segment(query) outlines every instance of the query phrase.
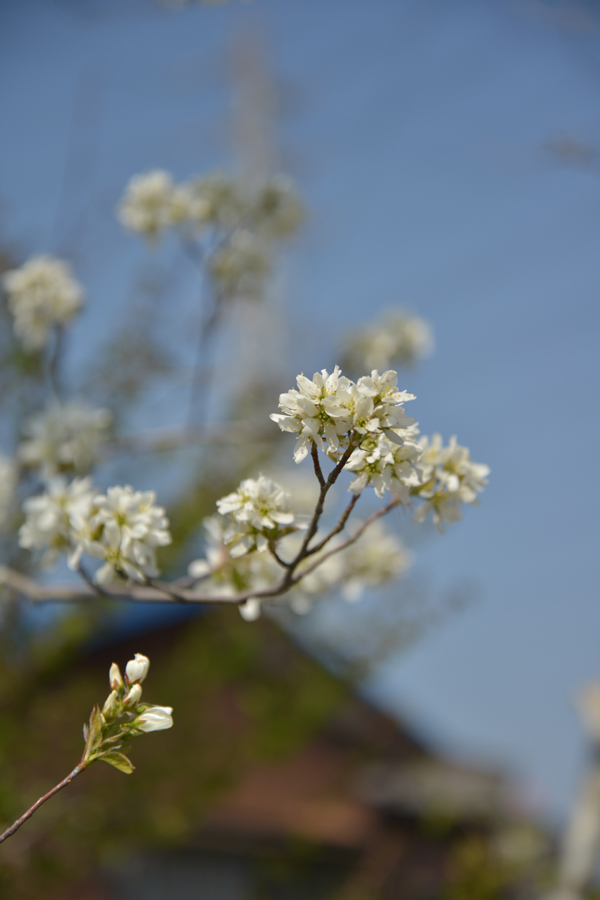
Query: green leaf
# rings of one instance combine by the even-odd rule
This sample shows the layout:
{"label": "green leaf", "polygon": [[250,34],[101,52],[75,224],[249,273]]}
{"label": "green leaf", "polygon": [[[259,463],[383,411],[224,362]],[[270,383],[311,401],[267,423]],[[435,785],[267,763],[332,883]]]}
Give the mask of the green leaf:
{"label": "green leaf", "polygon": [[134,767],[128,757],[121,753],[117,752],[112,752],[107,754],[103,755],[98,758],[108,763],[126,774],[132,774]]}

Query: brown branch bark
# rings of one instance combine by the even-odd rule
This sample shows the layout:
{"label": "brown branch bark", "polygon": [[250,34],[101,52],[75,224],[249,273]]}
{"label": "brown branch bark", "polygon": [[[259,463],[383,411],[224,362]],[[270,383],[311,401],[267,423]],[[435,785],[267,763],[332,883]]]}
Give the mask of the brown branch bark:
{"label": "brown branch bark", "polygon": [[85,769],[85,764],[81,761],[69,775],[53,788],[40,798],[18,819],[0,835],[0,843],[13,835],[33,814],[40,806],[66,786],[70,784],[73,779]]}

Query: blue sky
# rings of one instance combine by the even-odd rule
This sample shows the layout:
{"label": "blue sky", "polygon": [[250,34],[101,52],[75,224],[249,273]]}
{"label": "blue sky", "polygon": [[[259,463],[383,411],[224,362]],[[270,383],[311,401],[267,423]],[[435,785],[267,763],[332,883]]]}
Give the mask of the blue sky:
{"label": "blue sky", "polygon": [[[291,331],[285,354],[297,371],[331,366],[340,323],[356,324],[397,302],[429,318],[436,333],[437,353],[405,382],[419,396],[412,409],[423,430],[454,434],[493,469],[491,482],[479,510],[469,510],[463,523],[422,547],[419,563],[440,586],[465,578],[477,584],[481,600],[383,672],[373,690],[392,708],[408,713],[450,752],[499,762],[521,777],[548,812],[563,808],[577,784],[585,746],[570,701],[578,687],[599,673],[598,521],[594,491],[598,425],[600,252],[600,167],[560,165],[544,147],[565,134],[593,149],[600,148],[600,24],[591,11],[579,29],[556,28],[556,4],[453,0],[354,0],[325,4],[312,0],[266,0],[165,11],[150,2],[79,4],[71,0],[4,1],[0,9],[0,104],[3,128],[0,171],[3,228],[28,253],[58,250],[65,225],[92,201],[95,214],[77,264],[91,296],[79,333],[106,333],[145,251],[122,232],[111,211],[130,175],[156,166],[171,169],[178,178],[212,169],[230,157],[226,112],[230,97],[226,63],[234,38],[252,28],[262,35],[270,69],[288,101],[278,132],[283,161],[305,194],[312,216],[288,268]],[[67,190],[68,207],[60,202],[67,154],[72,153],[85,176]],[[75,92],[85,126],[75,141],[69,139]]]}

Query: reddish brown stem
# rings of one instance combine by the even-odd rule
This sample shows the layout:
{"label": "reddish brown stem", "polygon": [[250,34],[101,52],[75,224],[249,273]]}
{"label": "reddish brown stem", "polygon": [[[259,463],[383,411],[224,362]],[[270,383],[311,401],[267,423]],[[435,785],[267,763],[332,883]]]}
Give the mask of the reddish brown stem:
{"label": "reddish brown stem", "polygon": [[87,766],[81,761],[69,775],[47,793],[40,798],[18,819],[7,829],[0,835],[0,843],[13,835],[33,814],[39,807],[59,791],[68,785]]}

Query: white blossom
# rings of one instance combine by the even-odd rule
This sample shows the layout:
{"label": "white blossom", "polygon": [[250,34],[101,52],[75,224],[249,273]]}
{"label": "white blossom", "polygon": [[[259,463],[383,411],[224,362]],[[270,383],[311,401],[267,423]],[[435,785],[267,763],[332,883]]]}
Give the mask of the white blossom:
{"label": "white blossom", "polygon": [[402,404],[416,398],[413,394],[397,389],[397,373],[393,370],[388,370],[379,375],[378,369],[373,369],[370,376],[362,376],[356,384],[351,383],[347,399],[343,398],[352,414],[352,427],[357,434],[385,433],[390,441],[402,445],[404,437],[395,433],[396,429],[405,429],[414,424],[414,419],[406,415]]}
{"label": "white blossom", "polygon": [[368,369],[385,369],[392,365],[410,365],[429,356],[433,349],[433,336],[429,324],[421,318],[402,310],[393,310],[384,315],[381,322],[369,327],[362,327],[346,338],[343,354],[344,363],[352,370],[357,371]]}
{"label": "white blossom", "polygon": [[244,297],[250,299],[257,299],[262,292],[265,280],[271,269],[271,262],[267,245],[250,230],[238,228],[227,242],[211,257],[209,267],[218,294],[230,298]]}
{"label": "white blossom", "polygon": [[330,375],[325,368],[319,373],[315,373],[312,381],[302,374],[297,377],[298,390],[294,389],[280,395],[279,406],[284,413],[274,413],[269,416],[282,430],[297,434],[298,442],[294,455],[295,462],[299,463],[308,455],[313,440],[321,450],[325,450],[324,439],[327,443],[327,448],[335,452],[340,448],[340,440],[345,437],[352,423],[352,415],[345,404],[352,383],[346,377],[342,376],[340,368],[336,366]]}
{"label": "white blossom", "polygon": [[349,471],[356,473],[348,489],[357,495],[370,484],[378,497],[383,497],[386,490],[391,491],[404,503],[408,503],[410,489],[419,485],[422,477],[419,464],[423,452],[417,441],[418,431],[414,425],[397,432],[403,439],[402,445],[392,442],[383,434],[371,435],[361,442],[360,447],[354,450],[346,466]]}
{"label": "white blossom", "polygon": [[109,672],[109,682],[111,687],[113,691],[119,689],[123,687],[124,683],[119,667],[117,663],[112,663]]}
{"label": "white blossom", "polygon": [[422,477],[423,485],[418,491],[419,495],[426,502],[415,511],[415,521],[422,522],[432,510],[434,523],[440,532],[444,531],[443,522],[454,523],[462,517],[460,503],[477,504],[477,494],[482,491],[487,484],[487,477],[490,471],[489,466],[471,461],[468,449],[457,444],[454,435],[450,440],[448,446],[444,448],[441,436],[435,433],[430,442],[427,437],[421,438],[420,443],[423,453],[420,464],[423,473]]}
{"label": "white blossom", "polygon": [[152,706],[147,709],[134,720],[133,727],[140,731],[148,733],[154,731],[165,730],[173,726],[172,711],[172,707]]}
{"label": "white blossom", "polygon": [[142,686],[138,683],[134,683],[123,698],[123,705],[127,708],[131,708],[135,707],[140,703],[142,695]]}
{"label": "white blossom", "polygon": [[82,304],[84,295],[83,289],[73,276],[70,266],[64,261],[49,255],[41,255],[32,258],[19,268],[11,270],[5,273],[2,280],[7,296],[9,309],[14,317],[14,330],[28,352],[38,351],[44,346],[54,325],[66,325],[79,310]]}
{"label": "white blossom", "polygon": [[258,598],[250,598],[238,606],[240,614],[245,621],[255,621],[261,616],[261,600]]}
{"label": "white blossom", "polygon": [[405,441],[402,431],[413,424],[414,420],[406,415],[403,406],[405,402],[414,399],[414,395],[397,389],[397,373],[389,369],[381,375],[374,369],[370,376],[364,376],[356,383],[342,375],[337,365],[331,375],[324,369],[310,380],[303,375],[297,377],[298,390],[294,389],[280,395],[279,405],[283,412],[270,415],[282,430],[298,434],[298,443],[294,455],[295,462],[300,462],[306,457],[313,442],[335,459],[347,448],[351,431],[357,443],[370,434],[386,434],[389,440],[400,445]]}
{"label": "white blossom", "polygon": [[97,584],[106,585],[124,575],[142,582],[148,577],[155,577],[159,574],[156,563],[156,549],[171,543],[172,539],[168,529],[169,523],[163,508],[153,505],[157,495],[151,491],[146,492],[134,491],[131,486],[115,486],[108,489],[106,495],[97,495],[94,499],[95,511],[88,524],[88,534],[82,536],[68,564],[75,569],[82,553],[105,560],[104,564],[95,574],[94,579]]}
{"label": "white blossom", "polygon": [[152,241],[160,237],[164,229],[181,220],[186,215],[186,210],[181,211],[182,197],[181,193],[176,193],[172,177],[166,170],[154,170],[147,173],[132,177],[119,204],[118,215],[121,222],[127,229],[141,234]]}
{"label": "white blossom", "polygon": [[18,457],[25,466],[39,467],[43,478],[50,478],[64,468],[73,468],[78,471],[85,471],[97,462],[112,419],[111,411],[104,408],[93,408],[81,401],[71,401],[63,404],[54,402],[45,410],[26,419],[23,425],[23,431],[26,437],[18,449]]}
{"label": "white blossom", "polygon": [[89,519],[93,509],[94,493],[90,478],[76,478],[69,484],[64,477],[59,476],[48,483],[46,491],[42,494],[26,499],[22,505],[26,520],[19,530],[19,546],[34,551],[43,551],[42,564],[49,565],[56,561],[59,552],[68,552],[72,546],[74,533],[79,533]]}
{"label": "white blossom", "polygon": [[142,682],[147,676],[149,668],[149,659],[144,655],[136,652],[133,659],[127,662],[125,672],[127,681],[130,685],[136,682]]}
{"label": "white blossom", "polygon": [[230,523],[224,534],[224,543],[232,546],[230,552],[233,557],[240,556],[252,549],[267,550],[269,540],[278,538],[280,530],[279,526],[290,527],[295,523],[295,516],[289,509],[290,495],[284,488],[266,476],[260,475],[258,479],[245,479],[240,485],[238,490],[217,501],[217,507],[220,514],[229,517]]}

